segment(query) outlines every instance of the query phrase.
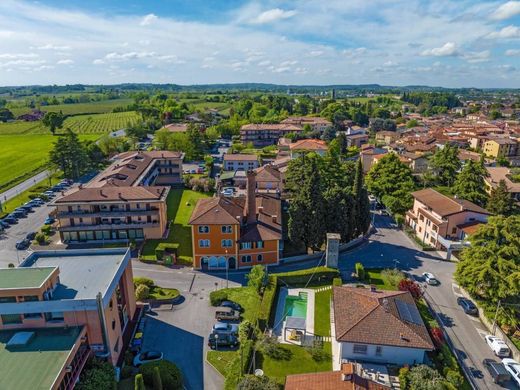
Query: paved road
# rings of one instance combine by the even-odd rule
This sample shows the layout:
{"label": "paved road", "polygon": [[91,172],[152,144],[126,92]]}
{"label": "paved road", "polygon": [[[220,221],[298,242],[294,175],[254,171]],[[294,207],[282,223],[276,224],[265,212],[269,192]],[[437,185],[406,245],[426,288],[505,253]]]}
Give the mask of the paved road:
{"label": "paved road", "polygon": [[[184,299],[179,305],[165,305],[153,310],[152,314],[147,316],[143,348],[163,351],[165,358],[177,364],[183,372],[187,389],[192,390],[204,389],[209,390],[221,390],[224,385],[222,376],[210,365],[205,360],[207,349],[207,338],[215,322],[214,315],[215,309],[209,305],[209,293],[215,289],[226,287],[226,283],[221,278],[187,270],[170,270],[163,267],[133,262],[134,275],[152,277],[158,285],[180,289]],[[228,287],[235,287],[239,284],[231,282]]]}
{"label": "paved road", "polygon": [[[396,267],[410,274],[418,280],[421,280],[421,274],[426,271],[433,272],[441,282],[440,286],[426,288],[426,297],[432,304],[446,330],[465,366],[470,373],[478,389],[497,389],[504,388],[493,384],[491,378],[485,371],[481,363],[484,358],[492,358],[498,361],[486,344],[483,337],[487,332],[483,324],[476,318],[466,315],[456,303],[458,289],[453,279],[454,263],[443,261],[436,252],[424,252],[417,249],[414,244],[406,235],[396,228],[389,217],[376,216],[375,223],[377,230],[370,238],[368,242],[350,252],[341,255],[339,267],[344,280],[349,280],[353,271],[355,262],[361,262],[367,267]],[[170,283],[171,287],[186,288],[194,274],[208,276],[202,273],[185,269],[180,270],[150,269],[150,265],[135,264],[135,274],[161,278],[161,283]],[[317,264],[316,260],[300,263],[286,264],[270,268],[269,272],[283,272],[312,267]],[[213,274],[213,278],[206,279],[206,288],[211,288],[211,284],[217,282],[219,286],[224,286],[226,282],[225,272]],[[228,274],[232,283],[245,284],[245,271],[235,271]],[[504,387],[514,389],[516,385],[509,383]]]}
{"label": "paved road", "polygon": [[47,179],[50,173],[47,169],[46,171],[41,172],[34,176],[24,181],[12,188],[0,194],[0,201],[5,202],[11,199],[19,194],[24,191],[25,191],[33,186],[46,179]]}
{"label": "paved road", "polygon": [[0,235],[0,267],[7,267],[9,263],[17,264],[19,260],[21,262],[24,258],[28,256],[29,252],[24,250],[19,252],[15,247],[16,242],[22,240],[30,232],[36,232],[43,224],[48,215],[51,210],[47,205],[44,205],[33,209],[35,211],[28,214],[26,218],[21,218],[17,224],[12,225],[1,234]]}

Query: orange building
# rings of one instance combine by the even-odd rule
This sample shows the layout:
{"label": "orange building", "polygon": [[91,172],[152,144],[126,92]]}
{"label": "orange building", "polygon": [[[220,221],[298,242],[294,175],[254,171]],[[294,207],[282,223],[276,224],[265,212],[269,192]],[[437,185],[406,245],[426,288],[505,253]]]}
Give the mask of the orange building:
{"label": "orange building", "polygon": [[[130,253],[126,248],[105,250],[79,250],[34,252],[17,268],[0,269],[0,362],[0,377],[5,378],[20,372],[16,388],[72,389],[88,357],[96,354],[115,364],[123,351],[123,334],[134,317],[136,309]],[[34,372],[30,378],[24,377],[23,372]],[[40,350],[39,354],[27,353]]]}
{"label": "orange building", "polygon": [[193,212],[189,223],[192,227],[192,244],[195,269],[233,269],[249,267],[259,264],[278,264],[282,243],[281,201],[277,196],[257,193],[255,176],[255,172],[248,172],[247,179],[247,196],[237,197],[217,197],[199,200]]}

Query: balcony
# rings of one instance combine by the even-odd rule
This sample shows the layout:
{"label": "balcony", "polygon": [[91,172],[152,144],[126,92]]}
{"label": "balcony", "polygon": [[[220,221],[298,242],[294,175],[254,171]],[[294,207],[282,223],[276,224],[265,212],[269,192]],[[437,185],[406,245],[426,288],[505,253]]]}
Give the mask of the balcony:
{"label": "balcony", "polygon": [[136,216],[140,216],[157,215],[159,210],[158,208],[153,208],[147,209],[133,209],[129,210],[119,209],[108,210],[90,211],[87,210],[65,211],[58,212],[57,217],[60,218],[88,217],[104,217],[108,218],[113,217]]}
{"label": "balcony", "polygon": [[88,230],[107,230],[128,229],[149,228],[160,227],[159,221],[153,221],[151,222],[143,222],[121,223],[112,223],[90,224],[76,224],[73,226],[60,226],[59,230],[62,232],[83,231]]}

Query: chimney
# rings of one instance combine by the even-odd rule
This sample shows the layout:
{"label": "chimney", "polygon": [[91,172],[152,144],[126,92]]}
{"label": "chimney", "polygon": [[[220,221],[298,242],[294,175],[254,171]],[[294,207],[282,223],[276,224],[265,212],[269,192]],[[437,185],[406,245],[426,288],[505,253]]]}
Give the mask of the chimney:
{"label": "chimney", "polygon": [[382,301],[383,309],[384,307],[385,312],[389,312],[389,302],[387,298],[384,298]]}
{"label": "chimney", "polygon": [[371,286],[370,284],[370,291],[372,292],[376,292],[376,286],[372,284]]}
{"label": "chimney", "polygon": [[247,213],[247,223],[249,224],[256,223],[257,220],[256,215],[256,181],[255,177],[256,175],[251,169],[247,173],[247,195],[246,199]]}
{"label": "chimney", "polygon": [[347,382],[351,382],[352,380],[352,374],[342,374],[342,380]]}

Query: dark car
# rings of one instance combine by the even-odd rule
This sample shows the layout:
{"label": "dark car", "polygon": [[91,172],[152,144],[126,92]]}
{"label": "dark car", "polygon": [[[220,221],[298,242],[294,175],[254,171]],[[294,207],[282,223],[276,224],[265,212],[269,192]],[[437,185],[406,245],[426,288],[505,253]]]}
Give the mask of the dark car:
{"label": "dark car", "polygon": [[497,362],[492,359],[484,359],[483,364],[495,383],[499,384],[511,380],[511,376],[502,363]]}
{"label": "dark car", "polygon": [[27,249],[28,248],[30,244],[30,240],[26,239],[24,239],[15,243],[17,244],[15,245],[16,249],[21,250]]}
{"label": "dark car", "polygon": [[45,225],[50,225],[54,224],[55,220],[53,217],[47,217],[45,221],[44,222]]}
{"label": "dark car", "polygon": [[5,229],[6,228],[10,227],[10,224],[7,222],[3,220],[0,220],[0,226]]}
{"label": "dark car", "polygon": [[36,234],[35,232],[31,232],[26,235],[26,239],[31,241],[35,239]]}
{"label": "dark car", "polygon": [[226,300],[220,304],[221,307],[225,307],[230,308],[236,311],[241,312],[243,311],[243,309],[240,304],[237,303],[232,301]]}
{"label": "dark car", "polygon": [[11,225],[14,224],[18,223],[18,219],[15,216],[11,215],[9,216],[4,218],[3,221]]}
{"label": "dark car", "polygon": [[34,212],[33,207],[34,206],[29,205],[25,204],[27,205],[20,206],[19,209],[24,211],[28,213],[33,212]]}
{"label": "dark car", "polygon": [[462,297],[458,297],[457,299],[457,303],[462,307],[465,313],[471,315],[475,316],[478,315],[478,309],[474,303],[470,300],[466,298]]}
{"label": "dark car", "polygon": [[215,333],[210,333],[208,340],[208,346],[212,349],[217,349],[223,347],[236,347],[239,343],[238,339],[235,335],[231,334]]}

